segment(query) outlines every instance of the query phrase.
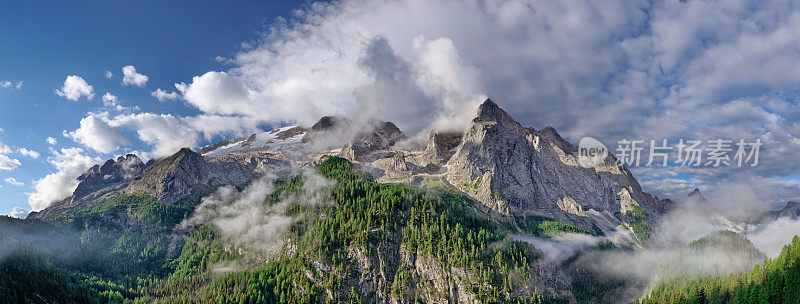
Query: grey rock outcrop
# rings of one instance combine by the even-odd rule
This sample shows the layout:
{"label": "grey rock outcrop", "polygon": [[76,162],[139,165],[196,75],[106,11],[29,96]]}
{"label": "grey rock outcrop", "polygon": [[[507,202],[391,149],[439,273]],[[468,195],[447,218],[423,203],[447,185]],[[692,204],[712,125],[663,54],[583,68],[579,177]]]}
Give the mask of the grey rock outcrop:
{"label": "grey rock outcrop", "polygon": [[128,154],[127,155],[118,157],[116,161],[112,159],[107,160],[102,166],[96,165],[77,178],[81,181],[73,193],[73,200],[91,200],[111,191],[116,190],[125,183],[130,181],[144,170],[145,165],[136,155]]}
{"label": "grey rock outcrop", "polygon": [[447,170],[446,177],[449,183],[495,210],[504,213],[524,214],[530,212],[550,217],[592,231],[596,226],[605,231],[616,229],[616,225],[626,222],[625,213],[640,207],[650,223],[658,217],[658,212],[648,201],[638,182],[624,166],[617,165],[613,156],[609,155],[604,163],[592,168],[580,167],[576,153],[577,149],[559,135],[554,129],[549,127],[540,131],[530,128],[524,128],[494,102],[487,99],[480,107],[477,116],[466,131],[454,154],[446,163]]}
{"label": "grey rock outcrop", "polygon": [[49,215],[65,211],[77,206],[81,206],[95,200],[117,192],[125,187],[138,175],[144,170],[145,165],[136,155],[128,154],[125,156],[120,156],[116,160],[112,159],[107,160],[103,165],[95,165],[77,178],[80,182],[71,196],[63,200],[52,203],[49,207],[37,212],[33,212],[29,214],[28,218],[43,218]]}
{"label": "grey rock outcrop", "polygon": [[421,165],[433,164],[439,166],[447,162],[455,152],[455,148],[460,144],[463,134],[456,132],[439,132],[431,131],[426,148],[422,155],[422,161]]}
{"label": "grey rock outcrop", "polygon": [[125,189],[125,193],[145,193],[169,202],[176,200],[188,194],[193,190],[199,190],[199,186],[207,184],[209,180],[212,176],[208,162],[200,155],[188,148],[184,148],[174,154],[158,160],[144,170],[140,175],[136,176],[133,180]]}

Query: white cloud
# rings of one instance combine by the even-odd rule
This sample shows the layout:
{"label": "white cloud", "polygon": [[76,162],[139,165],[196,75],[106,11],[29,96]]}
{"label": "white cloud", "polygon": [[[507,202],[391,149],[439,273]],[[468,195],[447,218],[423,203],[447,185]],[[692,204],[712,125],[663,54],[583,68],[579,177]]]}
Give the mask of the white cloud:
{"label": "white cloud", "polygon": [[70,196],[80,182],[76,178],[95,164],[101,162],[101,158],[85,156],[82,148],[72,147],[74,148],[63,148],[58,151],[53,151],[53,155],[47,159],[54,167],[56,172],[49,174],[38,180],[34,181],[34,192],[28,195],[28,203],[33,211],[38,211],[47,207],[53,202],[64,199]]}
{"label": "white cloud", "polygon": [[21,90],[22,86],[22,81],[19,81],[15,82],[4,80],[6,81],[0,81],[0,87],[5,88],[14,88],[17,90]]}
{"label": "white cloud", "polygon": [[105,110],[121,112],[130,113],[139,111],[140,109],[138,106],[128,107],[123,106],[119,104],[118,97],[108,92],[107,92],[102,96],[104,108]]}
{"label": "white cloud", "polygon": [[[789,1],[678,1],[653,3],[642,0],[599,3],[595,1],[463,1],[429,0],[381,1],[345,0],[327,3],[315,3],[295,12],[290,20],[279,19],[257,42],[250,43],[226,62],[235,67],[226,71],[209,71],[175,87],[185,100],[203,113],[194,118],[148,113],[119,115],[107,118],[109,126],[133,130],[158,156],[215,134],[243,132],[260,122],[311,124],[323,115],[369,116],[394,122],[410,135],[428,128],[459,128],[485,94],[495,100],[524,125],[540,128],[552,124],[563,136],[574,140],[589,135],[609,144],[625,138],[668,139],[760,138],[765,145],[759,167],[746,169],[675,168],[682,175],[649,178],[642,183],[663,193],[678,193],[697,184],[714,187],[734,175],[753,175],[781,193],[769,194],[772,199],[790,197],[791,185],[781,185],[782,178],[800,173],[800,163],[795,160],[800,147],[800,106],[795,102],[800,81],[800,48],[800,14]],[[215,121],[223,126],[207,125],[202,121]],[[140,75],[130,66],[130,76]]]}
{"label": "white cloud", "polygon": [[18,159],[14,159],[7,156],[3,154],[0,154],[0,170],[12,170],[16,168],[21,165],[21,163]]}
{"label": "white cloud", "polygon": [[166,100],[177,100],[180,96],[177,92],[171,91],[173,92],[168,92],[159,88],[155,91],[151,91],[151,96],[152,96],[158,100],[158,101],[163,102]]}
{"label": "white cloud", "polygon": [[150,145],[155,149],[149,153],[144,153],[143,158],[154,158],[172,154],[184,147],[195,147],[198,142],[198,136],[196,132],[187,126],[178,118],[169,114],[137,113],[139,114],[131,114],[119,115],[110,120],[109,123],[112,127],[134,130],[140,140]]}
{"label": "white cloud", "polygon": [[35,159],[39,157],[40,155],[37,151],[31,150],[24,148],[19,148],[17,151],[18,153]]}
{"label": "white cloud", "polygon": [[14,178],[12,177],[8,177],[10,178],[5,178],[4,180],[7,184],[15,186],[22,186],[25,184],[23,183],[18,181]]}
{"label": "white cloud", "polygon": [[109,79],[113,77],[113,73],[111,71],[107,70],[106,70],[104,74],[107,79]]}
{"label": "white cloud", "polygon": [[255,114],[255,109],[259,104],[253,101],[254,92],[246,87],[239,77],[234,76],[224,72],[216,72],[212,71],[200,76],[193,77],[192,83],[186,87],[183,93],[187,101],[205,113],[226,115],[241,114],[247,113],[250,114]]}
{"label": "white cloud", "polygon": [[129,65],[122,68],[123,74],[123,85],[133,85],[141,87],[145,85],[149,78],[148,76],[136,72],[135,66]]}
{"label": "white cloud", "polygon": [[13,209],[9,215],[9,216],[17,218],[24,218],[26,215],[27,217],[28,212],[21,207],[17,206],[13,208]]}
{"label": "white cloud", "polygon": [[47,136],[46,141],[49,145],[55,145],[57,142],[58,141],[54,138],[52,137],[48,137]]}
{"label": "white cloud", "polygon": [[110,125],[107,117],[107,113],[94,114],[90,112],[90,115],[80,120],[80,128],[71,132],[65,132],[65,136],[71,138],[89,148],[101,153],[110,153],[114,151],[121,145],[129,144],[129,141],[115,128]]}
{"label": "white cloud", "polygon": [[106,103],[116,103],[118,100],[117,96],[114,95],[108,92],[106,92],[102,97],[103,102]]}
{"label": "white cloud", "polygon": [[61,89],[57,89],[55,92],[58,96],[64,97],[70,100],[76,101],[82,96],[86,96],[86,98],[90,100],[94,97],[93,86],[89,85],[84,79],[78,76],[74,75],[69,75],[66,79]]}
{"label": "white cloud", "polygon": [[244,50],[228,61],[236,67],[228,71],[212,71],[193,78],[191,83],[175,85],[188,102],[206,114],[246,116],[270,122],[289,120],[309,124],[323,115],[371,115],[394,122],[409,134],[430,127],[453,128],[474,110],[475,101],[485,93],[525,125],[541,128],[552,124],[567,138],[595,137],[606,143],[626,138],[661,139],[760,138],[765,146],[759,167],[751,169],[724,169],[688,168],[682,171],[689,179],[668,178],[674,185],[661,188],[676,191],[691,184],[719,185],[721,180],[745,172],[773,181],[800,173],[800,163],[794,160],[800,147],[800,106],[791,101],[798,98],[800,59],[800,14],[789,1],[764,2],[745,0],[732,3],[717,1],[650,2],[637,0],[601,4],[591,1],[371,1],[348,0],[329,3],[317,3],[297,12],[291,20],[278,20],[258,44]]}
{"label": "white cloud", "polygon": [[125,129],[135,132],[137,139],[152,147],[152,151],[139,153],[142,158],[156,158],[172,154],[184,147],[196,148],[202,137],[208,141],[214,136],[223,134],[231,136],[242,136],[259,131],[258,127],[260,120],[247,117],[211,115],[202,115],[186,117],[177,117],[169,114],[137,113],[120,114],[112,117],[107,113],[91,113],[81,120],[80,128],[73,131],[65,131],[64,135],[77,141],[89,148],[101,153],[110,153],[114,151],[121,145],[131,144],[120,132]]}
{"label": "white cloud", "polygon": [[14,159],[7,156],[6,153],[11,153],[12,151],[11,147],[0,142],[0,170],[12,170],[16,168],[22,164],[18,159]]}

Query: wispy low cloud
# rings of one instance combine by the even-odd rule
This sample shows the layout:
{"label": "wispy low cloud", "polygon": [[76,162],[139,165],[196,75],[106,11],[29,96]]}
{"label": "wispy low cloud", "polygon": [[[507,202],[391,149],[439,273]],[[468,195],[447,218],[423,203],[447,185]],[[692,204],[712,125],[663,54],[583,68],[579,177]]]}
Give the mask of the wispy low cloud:
{"label": "wispy low cloud", "polygon": [[[309,170],[302,173],[304,183],[297,193],[289,192],[277,202],[268,205],[266,198],[274,189],[276,175],[267,175],[256,181],[240,192],[230,186],[222,187],[212,194],[202,199],[201,204],[197,206],[194,214],[179,225],[180,229],[186,229],[209,223],[220,232],[223,240],[235,246],[249,251],[258,255],[271,255],[281,249],[283,245],[283,239],[290,226],[297,218],[287,214],[287,209],[294,205],[309,207],[320,205],[328,198],[329,191],[336,183],[326,179],[313,170]],[[220,264],[217,270],[236,269],[233,265]]]}

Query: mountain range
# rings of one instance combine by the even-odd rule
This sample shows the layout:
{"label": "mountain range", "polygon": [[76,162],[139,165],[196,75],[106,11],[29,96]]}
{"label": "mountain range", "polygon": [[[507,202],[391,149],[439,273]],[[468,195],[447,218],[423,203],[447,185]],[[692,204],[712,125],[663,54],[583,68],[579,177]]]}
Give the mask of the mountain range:
{"label": "mountain range", "polygon": [[[612,302],[619,287],[607,281],[593,284],[602,277],[577,267],[586,263],[580,253],[554,259],[549,252],[578,244],[586,250],[611,251],[645,250],[654,236],[653,224],[680,204],[645,193],[633,174],[610,154],[593,168],[581,166],[578,149],[550,127],[539,130],[521,125],[492,100],[484,101],[464,130],[431,130],[426,141],[408,137],[394,123],[377,120],[327,116],[310,126],[288,126],[206,146],[198,151],[187,148],[146,163],[131,153],[85,171],[71,196],[21,220],[1,219],[6,234],[0,233],[0,254],[13,256],[15,263],[0,263],[0,275],[12,276],[25,272],[26,263],[41,263],[37,270],[54,281],[13,281],[19,285],[0,285],[0,291],[11,290],[21,302],[55,302],[65,298],[69,302],[243,302],[286,303],[340,301],[395,303],[509,302],[532,303]],[[762,257],[744,237],[722,233],[699,240],[668,257],[679,262],[692,250],[711,244],[720,248],[742,250],[740,271]],[[752,222],[797,214],[797,203],[791,203],[783,210],[769,213]],[[715,226],[735,231],[733,221],[717,215]],[[24,286],[41,286],[56,286],[51,293]],[[660,273],[671,273],[670,265],[659,265]],[[693,266],[689,264],[679,267],[681,275]],[[698,190],[689,196],[705,201]],[[58,240],[44,247],[42,239]],[[23,233],[28,227],[36,227],[37,232]]]}

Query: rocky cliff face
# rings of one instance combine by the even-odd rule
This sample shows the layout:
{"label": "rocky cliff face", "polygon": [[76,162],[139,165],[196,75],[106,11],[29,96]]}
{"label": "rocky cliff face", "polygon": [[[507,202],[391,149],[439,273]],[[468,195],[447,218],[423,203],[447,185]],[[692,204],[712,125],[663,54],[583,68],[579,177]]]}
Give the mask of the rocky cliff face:
{"label": "rocky cliff face", "polygon": [[626,168],[617,165],[613,156],[609,156],[604,163],[592,168],[584,168],[579,165],[576,148],[562,138],[554,129],[549,127],[539,131],[523,127],[490,99],[480,106],[477,116],[466,131],[454,154],[446,163],[447,170],[446,178],[453,186],[477,199],[498,212],[520,214],[530,212],[544,215],[592,231],[595,226],[605,231],[615,230],[617,225],[629,220],[623,215],[640,207],[648,221],[658,218],[658,210],[648,203],[647,197],[636,180]]}
{"label": "rocky cliff face", "polygon": [[452,156],[462,140],[463,134],[456,132],[439,132],[431,131],[427,145],[421,159],[421,165],[433,164],[439,166],[440,166],[447,162]]}
{"label": "rocky cliff face", "polygon": [[77,179],[81,181],[73,194],[73,200],[90,200],[98,197],[105,193],[100,190],[108,189],[108,192],[115,190],[125,183],[130,181],[144,170],[145,164],[135,155],[129,154],[124,157],[120,156],[116,161],[112,159],[105,162],[102,166],[96,165],[91,168]]}
{"label": "rocky cliff face", "polygon": [[29,218],[42,218],[48,215],[67,210],[74,207],[82,205],[105,196],[119,191],[122,189],[144,170],[145,165],[136,155],[128,154],[129,155],[119,157],[115,160],[111,159],[105,162],[102,166],[98,165],[93,166],[79,177],[80,182],[73,193],[72,197],[54,203],[49,207],[39,212],[31,213]]}
{"label": "rocky cliff face", "polygon": [[[81,181],[71,197],[55,203],[41,211],[29,214],[29,218],[43,218],[94,202],[118,193],[143,194],[155,197],[163,203],[169,204],[195,191],[201,191],[213,186],[238,184],[243,183],[258,177],[261,163],[251,159],[238,159],[234,161],[224,157],[210,161],[188,148],[184,148],[173,155],[156,160],[151,160],[146,165],[135,155],[129,154],[116,160],[109,160],[101,166],[95,165],[77,179]],[[286,165],[279,162],[273,166],[281,167]]]}
{"label": "rocky cliff face", "polygon": [[212,176],[210,166],[206,160],[198,154],[187,148],[184,148],[175,154],[158,160],[151,164],[126,187],[124,191],[127,193],[146,193],[166,201],[173,201],[188,194],[193,190],[199,190],[199,187],[207,185]]}

